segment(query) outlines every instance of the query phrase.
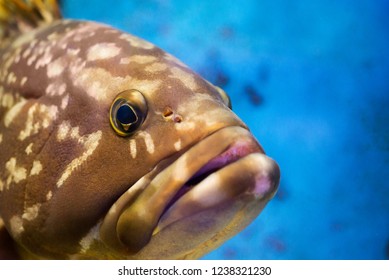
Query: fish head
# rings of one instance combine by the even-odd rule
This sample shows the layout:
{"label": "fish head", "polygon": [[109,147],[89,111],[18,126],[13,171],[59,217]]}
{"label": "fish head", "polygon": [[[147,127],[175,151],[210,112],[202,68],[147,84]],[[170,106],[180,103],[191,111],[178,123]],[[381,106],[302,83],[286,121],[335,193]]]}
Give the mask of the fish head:
{"label": "fish head", "polygon": [[[229,98],[225,92],[202,78],[177,59],[146,41],[104,25],[89,22],[63,21],[52,26],[43,28],[28,38],[15,42],[13,56],[20,55],[19,62],[9,68],[23,73],[26,80],[18,89],[22,97],[16,106],[17,112],[9,110],[5,117],[10,137],[17,139],[4,158],[6,170],[3,176],[3,189],[0,195],[2,217],[11,234],[27,254],[33,257],[50,258],[180,259],[200,257],[215,248],[247,226],[261,211],[277,190],[280,174],[278,165],[264,154],[263,149],[242,121],[232,112]],[[36,48],[22,58],[32,44],[41,44],[47,54],[46,62],[33,57]],[[15,180],[18,168],[24,168],[26,176]],[[12,205],[3,201],[16,201]],[[32,73],[32,66],[39,70]]]}

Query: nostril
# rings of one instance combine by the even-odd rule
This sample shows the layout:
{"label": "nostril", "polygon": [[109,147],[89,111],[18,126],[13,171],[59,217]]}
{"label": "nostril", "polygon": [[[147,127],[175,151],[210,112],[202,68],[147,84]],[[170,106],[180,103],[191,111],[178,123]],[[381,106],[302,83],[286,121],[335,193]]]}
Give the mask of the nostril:
{"label": "nostril", "polygon": [[166,106],[163,111],[162,113],[163,117],[167,120],[171,120],[176,123],[178,123],[182,122],[182,116],[175,113],[171,107],[167,106]]}
{"label": "nostril", "polygon": [[168,106],[166,107],[165,108],[163,112],[163,116],[166,118],[171,117],[173,114],[173,110],[169,107]]}
{"label": "nostril", "polygon": [[182,121],[182,117],[180,115],[176,115],[173,117],[173,121],[176,123],[180,123]]}

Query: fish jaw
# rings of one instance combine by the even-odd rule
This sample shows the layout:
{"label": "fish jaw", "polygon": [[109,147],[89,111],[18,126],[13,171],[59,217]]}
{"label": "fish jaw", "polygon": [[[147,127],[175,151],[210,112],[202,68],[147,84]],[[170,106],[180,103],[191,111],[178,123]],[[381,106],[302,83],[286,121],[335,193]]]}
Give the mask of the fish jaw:
{"label": "fish jaw", "polygon": [[[113,206],[105,218],[100,229],[101,238],[107,245],[134,257],[161,258],[161,248],[166,247],[164,235],[176,236],[177,243],[194,243],[189,246],[177,246],[176,252],[173,245],[162,258],[179,258],[190,256],[192,251],[201,254],[211,250],[247,226],[261,211],[266,204],[274,195],[278,187],[280,172],[276,163],[265,155],[262,148],[245,128],[232,126],[220,129],[202,140],[182,154],[165,168],[160,171],[158,167],[141,179],[122,196]],[[208,214],[212,216],[215,212],[222,211],[218,216],[218,222],[209,224],[198,237],[189,242],[185,235],[185,231],[176,228],[185,227],[189,228],[203,227]],[[216,241],[210,241],[212,236],[223,235]],[[193,249],[204,245],[204,249]]]}

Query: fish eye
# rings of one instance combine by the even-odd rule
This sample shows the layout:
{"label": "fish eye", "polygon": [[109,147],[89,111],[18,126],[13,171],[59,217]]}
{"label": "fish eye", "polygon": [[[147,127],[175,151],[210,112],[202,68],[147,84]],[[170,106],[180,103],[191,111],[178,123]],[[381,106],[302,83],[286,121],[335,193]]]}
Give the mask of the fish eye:
{"label": "fish eye", "polygon": [[225,91],[218,87],[216,87],[223,101],[226,105],[227,106],[231,109],[232,109],[231,99],[230,98]]}
{"label": "fish eye", "polygon": [[110,121],[111,125],[117,134],[124,137],[132,135],[142,124],[146,117],[148,109],[146,100],[141,92],[134,90],[127,90],[119,93],[113,102],[110,109]]}

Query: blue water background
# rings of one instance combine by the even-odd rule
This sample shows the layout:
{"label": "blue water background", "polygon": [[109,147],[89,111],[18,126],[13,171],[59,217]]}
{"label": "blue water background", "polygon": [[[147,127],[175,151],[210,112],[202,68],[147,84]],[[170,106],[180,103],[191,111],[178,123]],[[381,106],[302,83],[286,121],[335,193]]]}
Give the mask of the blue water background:
{"label": "blue water background", "polygon": [[389,259],[389,0],[333,0],[321,1],[299,0],[191,1],[168,0],[118,1],[62,0],[64,17],[94,20],[109,24],[148,40],[179,58],[210,81],[223,87],[230,95],[234,110],[247,124],[270,156],[276,159],[281,168],[282,176],[279,192],[262,213],[247,229],[203,259]]}

